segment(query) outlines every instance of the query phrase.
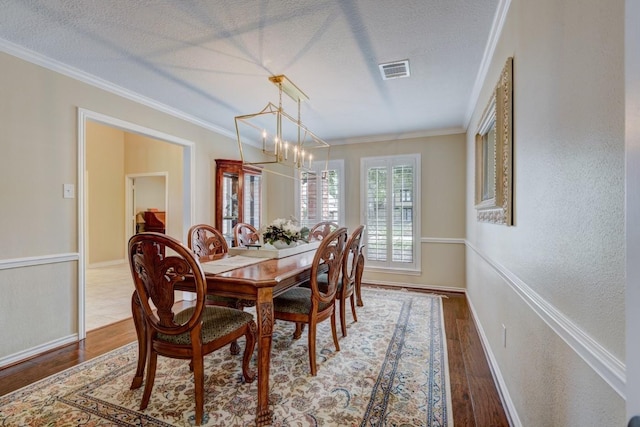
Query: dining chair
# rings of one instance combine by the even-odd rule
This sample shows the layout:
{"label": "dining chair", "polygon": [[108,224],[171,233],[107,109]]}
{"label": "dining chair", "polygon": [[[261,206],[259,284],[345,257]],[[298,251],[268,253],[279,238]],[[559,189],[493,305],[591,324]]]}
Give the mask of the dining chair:
{"label": "dining chair", "polygon": [[[307,240],[309,242],[316,242],[322,240],[333,231],[335,231],[340,226],[336,223],[331,221],[321,221],[310,228]],[[304,329],[304,323],[298,323],[294,332],[293,338],[296,339],[300,338]],[[300,286],[306,287],[310,287],[308,282]]]}
{"label": "dining chair", "polygon": [[341,277],[341,281],[338,287],[337,296],[339,303],[342,336],[347,337],[346,326],[346,302],[349,298],[354,323],[358,321],[355,306],[358,275],[358,267],[361,260],[362,238],[364,229],[364,225],[360,225],[351,235],[346,245],[343,257]]}
{"label": "dining chair", "polygon": [[338,229],[340,227],[337,223],[330,221],[323,221],[314,225],[309,231],[308,240],[309,242],[321,240],[327,236],[332,232]]}
{"label": "dining chair", "polygon": [[[200,264],[191,250],[172,237],[154,232],[145,232],[133,236],[129,241],[129,262],[137,296],[142,308],[146,333],[147,363],[147,375],[140,410],[144,410],[148,405],[155,378],[158,354],[164,357],[190,360],[190,367],[193,372],[195,388],[195,422],[197,426],[203,422],[204,402],[204,356],[243,336],[247,339],[242,363],[242,374],[247,384],[255,380],[255,373],[248,368],[255,347],[257,327],[252,314],[231,308],[206,305],[206,280]],[[194,280],[196,294],[195,305],[178,312],[174,309],[175,284],[185,280]],[[172,253],[166,257],[162,253]]]}
{"label": "dining chair", "polygon": [[[365,226],[361,224],[350,236],[346,244],[341,267],[341,273],[336,294],[336,298],[339,302],[340,319],[342,336],[347,337],[346,324],[346,308],[347,298],[350,302],[352,315],[354,322],[358,322],[355,306],[358,293],[358,284],[361,279],[364,259],[362,255],[362,239]],[[320,289],[328,287],[326,273],[321,273],[317,278]]]}
{"label": "dining chair", "polygon": [[[220,257],[228,252],[228,245],[226,240],[221,232],[212,226],[207,224],[198,224],[193,226],[189,229],[187,238],[188,246],[193,252],[200,262],[210,261]],[[252,306],[256,302],[235,298],[209,294],[206,299],[207,305],[212,305],[235,308],[241,310],[245,307]],[[240,348],[236,341],[232,341],[230,349],[231,353],[235,355],[239,354]]]}
{"label": "dining chair", "polygon": [[256,228],[250,224],[246,223],[239,223],[234,226],[233,232],[234,236],[234,243],[236,247],[245,247],[248,245],[259,243],[260,239],[260,235]]}
{"label": "dining chair", "polygon": [[[336,296],[347,235],[347,228],[340,228],[325,237],[316,251],[311,267],[309,287],[294,287],[274,299],[274,319],[293,322],[297,324],[308,324],[308,349],[311,375],[315,376],[317,372],[316,359],[316,332],[318,323],[330,318],[333,338],[336,351],[340,351],[336,328],[335,315],[335,306]],[[320,289],[317,278],[320,270],[326,270],[327,278],[327,285],[325,289]]]}

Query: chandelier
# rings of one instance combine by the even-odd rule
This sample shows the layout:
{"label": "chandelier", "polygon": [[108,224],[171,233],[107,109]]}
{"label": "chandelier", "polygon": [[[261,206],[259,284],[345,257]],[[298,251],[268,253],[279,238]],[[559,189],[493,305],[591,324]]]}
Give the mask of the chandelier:
{"label": "chandelier", "polygon": [[[270,101],[266,107],[257,113],[235,116],[235,122],[238,145],[242,162],[246,164],[260,165],[277,164],[288,166],[299,172],[310,171],[316,161],[325,161],[324,169],[326,171],[330,145],[310,131],[301,121],[301,103],[310,99],[284,75],[269,76],[270,81],[278,87],[279,100],[277,106]],[[262,148],[262,157],[260,161],[246,162],[243,144]],[[296,102],[297,108],[297,117],[293,117],[284,110],[282,100],[283,92]],[[272,170],[268,170],[282,175],[289,176]]]}

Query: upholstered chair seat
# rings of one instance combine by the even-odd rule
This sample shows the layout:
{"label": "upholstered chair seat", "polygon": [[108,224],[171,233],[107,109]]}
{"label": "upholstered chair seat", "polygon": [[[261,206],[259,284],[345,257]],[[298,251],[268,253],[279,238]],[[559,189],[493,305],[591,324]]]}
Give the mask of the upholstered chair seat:
{"label": "upholstered chair seat", "polygon": [[[253,321],[253,315],[249,313],[226,307],[209,306],[205,306],[203,310],[201,336],[203,343],[211,342],[227,335]],[[175,344],[184,345],[191,345],[190,333],[186,332],[178,335],[169,335],[158,333],[157,339]],[[195,309],[192,306],[176,314],[173,320],[179,324],[185,324],[192,316]]]}
{"label": "upholstered chair seat", "polygon": [[[274,311],[298,314],[308,314],[311,310],[311,290],[308,288],[297,287],[297,288],[292,289],[274,300]],[[322,311],[329,307],[332,304],[328,302],[319,302],[319,310]]]}

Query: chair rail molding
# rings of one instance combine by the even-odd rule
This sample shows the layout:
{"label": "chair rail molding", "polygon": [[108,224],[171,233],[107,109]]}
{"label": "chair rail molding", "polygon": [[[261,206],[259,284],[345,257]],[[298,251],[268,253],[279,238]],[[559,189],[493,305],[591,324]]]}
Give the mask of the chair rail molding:
{"label": "chair rail molding", "polygon": [[66,262],[75,261],[79,260],[79,253],[60,253],[62,254],[57,254],[19,258],[0,260],[0,270],[28,267],[42,265]]}
{"label": "chair rail molding", "polygon": [[[551,304],[543,298],[512,272],[485,254],[470,242],[466,240],[466,246],[472,250],[499,274],[506,282],[540,318],[606,382],[624,399],[626,399],[626,365],[608,351]],[[484,348],[488,348],[489,344],[482,334]],[[474,318],[479,330],[482,330],[480,323]],[[470,306],[473,302],[469,300]]]}
{"label": "chair rail molding", "polygon": [[452,244],[465,244],[465,239],[463,238],[449,238],[427,237],[421,237],[420,242],[423,243],[431,243]]}

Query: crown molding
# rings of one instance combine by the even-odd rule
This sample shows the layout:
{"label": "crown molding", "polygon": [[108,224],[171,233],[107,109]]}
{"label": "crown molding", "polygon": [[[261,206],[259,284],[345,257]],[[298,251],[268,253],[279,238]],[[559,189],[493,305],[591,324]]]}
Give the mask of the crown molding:
{"label": "crown molding", "polygon": [[487,76],[488,70],[496,48],[499,39],[503,29],[507,14],[512,0],[500,0],[494,18],[487,43],[474,85],[472,90],[464,120],[464,126],[465,130],[469,128],[470,121],[479,99],[480,92]]}
{"label": "crown molding", "polygon": [[386,134],[363,136],[343,139],[327,140],[328,143],[333,146],[363,143],[383,142],[403,140],[439,136],[462,134],[466,133],[466,129],[459,127],[454,128],[450,128],[430,130],[421,131],[406,133]]}
{"label": "crown molding", "polygon": [[193,116],[122,87],[90,74],[69,66],[53,59],[13,43],[6,40],[0,39],[0,51],[71,78],[146,106],[153,109],[199,126],[228,137],[236,139],[235,133]]}

